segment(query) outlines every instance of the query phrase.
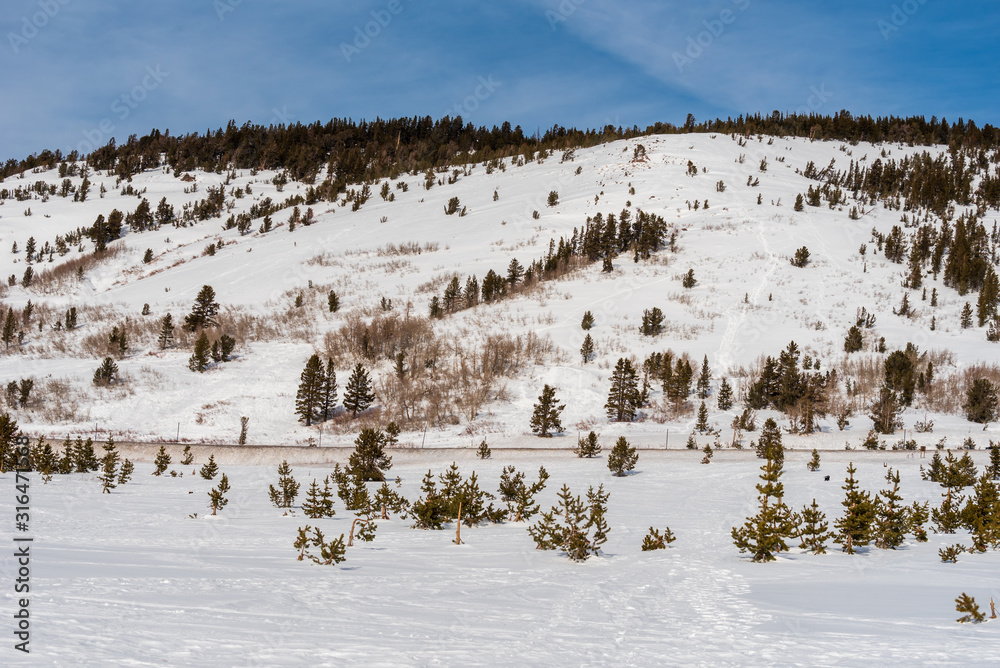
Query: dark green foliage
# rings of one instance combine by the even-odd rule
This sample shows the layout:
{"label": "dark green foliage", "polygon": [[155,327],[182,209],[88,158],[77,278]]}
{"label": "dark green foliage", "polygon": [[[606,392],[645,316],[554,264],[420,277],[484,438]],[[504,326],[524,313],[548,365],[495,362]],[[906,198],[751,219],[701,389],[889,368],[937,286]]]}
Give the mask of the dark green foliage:
{"label": "dark green foliage", "polygon": [[104,447],[105,454],[101,460],[101,466],[98,478],[102,485],[102,493],[109,493],[117,486],[118,472],[120,457],[116,449],[113,438],[110,435]]}
{"label": "dark green foliage", "polygon": [[845,510],[844,515],[835,522],[837,532],[834,542],[842,545],[843,552],[850,554],[855,554],[855,548],[868,545],[871,540],[872,524],[876,518],[876,506],[869,493],[859,489],[854,474],[856,470],[851,462],[847,468],[848,476],[844,485],[845,497],[841,504]]}
{"label": "dark green foliage", "polygon": [[442,530],[445,523],[458,519],[461,512],[461,523],[471,527],[485,521],[500,522],[505,514],[495,509],[489,501],[496,497],[480,489],[477,476],[474,471],[467,480],[463,478],[457,466],[454,462],[449,469],[439,476],[436,483],[430,470],[424,477],[421,489],[424,495],[413,504],[412,513],[416,519],[415,528]]}
{"label": "dark green foliage", "polygon": [[206,332],[201,332],[195,343],[193,353],[189,360],[188,365],[189,369],[196,372],[203,373],[209,365],[210,361],[210,357],[211,345]]}
{"label": "dark green foliage", "polygon": [[663,325],[664,315],[661,309],[657,307],[644,310],[640,332],[646,336],[655,336],[662,333]]}
{"label": "dark green foliage", "polygon": [[328,309],[330,313],[334,313],[338,311],[340,307],[340,303],[338,295],[332,290],[328,294]]}
{"label": "dark green foliage", "polygon": [[1000,548],[1000,491],[997,484],[992,481],[988,475],[984,473],[977,481],[969,498],[961,514],[962,522],[969,531],[971,537],[973,550],[983,552],[990,548],[995,549]]}
{"label": "dark green foliage", "polygon": [[121,470],[120,468],[117,484],[119,485],[123,485],[129,482],[134,471],[134,464],[127,457],[122,463]]}
{"label": "dark green foliage", "polygon": [[812,456],[811,460],[807,464],[807,469],[813,472],[819,470],[820,466],[820,456],[818,450],[814,449],[812,451]]}
{"label": "dark green foliage", "polygon": [[380,430],[369,428],[363,428],[355,441],[355,449],[351,455],[349,461],[348,471],[362,480],[380,482],[386,480],[383,471],[391,469],[391,457],[384,452],[387,441],[387,435]]}
{"label": "dark green foliage", "polygon": [[580,352],[583,364],[587,364],[588,362],[592,361],[595,355],[595,348],[593,340],[590,334],[588,332],[581,346]]}
{"label": "dark green foliage", "polygon": [[337,487],[337,495],[344,502],[346,510],[368,512],[371,506],[371,499],[365,482],[360,475],[350,469],[342,469],[338,462],[332,474],[333,480]]}
{"label": "dark green foliage", "polygon": [[563,428],[560,419],[561,412],[565,409],[565,405],[559,405],[555,395],[555,388],[545,384],[534,408],[530,424],[532,431],[542,437],[550,437],[553,432],[561,432]]}
{"label": "dark green foliage", "polygon": [[960,323],[961,329],[967,329],[971,327],[973,323],[973,312],[970,304],[966,302],[961,312]]}
{"label": "dark green foliage", "polygon": [[710,391],[711,377],[711,369],[708,363],[707,354],[703,360],[700,374],[696,384],[697,396],[701,399],[706,399],[708,396]]}
{"label": "dark green foliage", "polygon": [[216,515],[218,510],[222,510],[228,503],[228,499],[224,496],[230,489],[229,483],[227,475],[223,473],[216,487],[213,488],[208,492],[210,501],[209,507],[212,508],[212,515]]}
{"label": "dark green foliage", "polygon": [[279,466],[277,472],[279,477],[277,489],[274,485],[269,485],[269,498],[272,504],[279,508],[290,508],[299,491],[300,485],[292,475],[292,470],[287,461],[285,459]]}
{"label": "dark green foliage", "polygon": [[165,349],[170,345],[173,340],[174,325],[173,324],[172,315],[168,313],[161,320],[160,332],[158,338],[158,343],[161,350]]}
{"label": "dark green foliage", "polygon": [[799,268],[803,268],[808,265],[810,258],[810,253],[807,247],[803,246],[796,251],[794,256],[791,260],[792,265]]}
{"label": "dark green foliage", "polygon": [[324,485],[321,490],[315,477],[307,491],[306,498],[301,505],[302,511],[306,516],[314,519],[319,518],[327,518],[335,515],[335,511],[333,507],[333,496],[330,487],[330,479],[328,475],[324,480]]}
{"label": "dark green foliage", "polygon": [[573,561],[584,561],[592,556],[598,556],[609,531],[604,518],[607,508],[608,495],[603,489],[603,485],[596,490],[592,487],[588,488],[586,504],[577,496],[573,496],[568,486],[564,486],[558,495],[559,503],[543,514],[541,520],[527,529],[538,549],[563,551]]}
{"label": "dark green foliage", "polygon": [[768,418],[763,425],[759,441],[754,447],[757,457],[764,459],[775,459],[779,466],[783,466],[784,456],[784,449],[780,429],[773,418]]}
{"label": "dark green foliage", "polygon": [[780,478],[783,472],[781,463],[769,457],[761,468],[760,482],[756,486],[758,494],[758,514],[752,517],[748,517],[742,527],[732,527],[731,534],[735,545],[742,552],[750,553],[754,562],[768,562],[776,560],[775,554],[789,550],[785,539],[794,537],[797,518],[784,502],[784,490]]}
{"label": "dark green foliage", "polygon": [[390,519],[390,513],[397,515],[401,518],[405,518],[411,511],[411,509],[409,501],[396,492],[390,489],[387,483],[384,483],[377,491],[374,498],[374,507],[381,510],[381,518],[386,520]]}
{"label": "dark green foliage", "polygon": [[1000,444],[995,444],[990,440],[990,462],[985,472],[994,480],[1000,480]]}
{"label": "dark green foliage", "polygon": [[208,480],[212,480],[217,475],[219,470],[214,458],[214,454],[211,454],[207,463],[201,467],[199,473],[202,478]]}
{"label": "dark green foliage", "polygon": [[505,518],[511,521],[527,521],[539,511],[539,506],[534,502],[534,497],[544,489],[549,475],[544,467],[540,467],[537,481],[528,485],[525,474],[516,470],[514,466],[506,466],[502,472],[498,490],[500,502],[506,504]]}
{"label": "dark green foliage", "polygon": [[642,551],[652,551],[656,550],[667,549],[668,545],[676,540],[676,537],[668,526],[662,534],[656,529],[650,526],[649,532],[644,538],[642,546]]}
{"label": "dark green foliage", "polygon": [[804,200],[803,196],[800,192],[796,197],[793,207],[794,211],[799,212],[804,211]]}
{"label": "dark green foliage", "polygon": [[943,500],[941,506],[931,511],[931,519],[934,523],[934,528],[937,533],[948,534],[953,534],[956,530],[962,526],[961,508],[964,497],[953,494],[952,488],[948,487],[943,495]]}
{"label": "dark green foliage", "polygon": [[974,598],[969,596],[963,592],[960,596],[955,599],[956,605],[956,612],[964,615],[956,620],[958,623],[980,623],[985,621],[985,615],[980,611],[979,607]]}
{"label": "dark green foliage", "polygon": [[895,391],[884,385],[880,389],[878,397],[869,405],[868,416],[873,422],[874,430],[881,434],[892,434],[901,426],[900,415],[903,411],[903,407]]}
{"label": "dark green foliage", "polygon": [[167,470],[171,462],[171,456],[166,452],[165,447],[161,445],[154,461],[155,469],[152,475],[160,476]]}
{"label": "dark green foliage", "polygon": [[598,439],[598,434],[591,430],[587,436],[579,439],[577,447],[573,451],[580,458],[592,458],[596,457],[601,453],[602,449]]}
{"label": "dark green foliage", "polygon": [[152,250],[147,248],[144,254],[143,259],[143,263],[148,264],[153,260],[153,254]]}
{"label": "dark green foliage", "polygon": [[810,506],[804,506],[800,514],[801,520],[801,527],[798,532],[800,540],[800,549],[807,550],[817,555],[826,553],[826,544],[834,535],[829,531],[825,513],[820,510],[814,497]]}
{"label": "dark green foliage", "polygon": [[84,441],[78,435],[73,450],[73,462],[75,470],[80,473],[98,470],[100,464],[95,455],[93,439],[89,438]]}
{"label": "dark green foliage", "polygon": [[587,310],[583,316],[581,323],[581,328],[584,330],[589,330],[593,327],[595,323],[595,319],[591,311]]}
{"label": "dark green foliage", "polygon": [[219,309],[219,305],[215,300],[216,295],[213,288],[208,285],[204,285],[201,289],[196,297],[194,305],[190,314],[185,317],[185,328],[189,331],[193,332],[200,328],[211,326],[216,324],[215,319]]}
{"label": "dark green foliage", "polygon": [[907,508],[901,504],[902,498],[899,493],[900,474],[891,468],[886,473],[886,481],[892,486],[879,492],[875,505],[876,513],[871,532],[874,545],[881,549],[896,549],[901,546],[905,538],[910,523]]}
{"label": "dark green foliage", "polygon": [[943,563],[957,563],[958,556],[966,551],[965,547],[959,544],[956,544],[942,548],[938,550],[939,557]]}
{"label": "dark green foliage", "polygon": [[194,460],[189,445],[185,445],[183,452],[183,457],[180,463],[183,465],[187,466],[192,464]]}
{"label": "dark green foliage", "polygon": [[849,354],[861,351],[863,347],[863,336],[860,328],[856,325],[852,325],[848,332],[844,342],[844,351]]}
{"label": "dark green foliage", "polygon": [[359,362],[354,369],[345,388],[344,407],[351,412],[353,417],[366,410],[375,401],[375,395],[372,389],[372,382],[368,373]]}
{"label": "dark green foliage", "polygon": [[691,289],[697,285],[697,280],[695,279],[694,270],[690,268],[687,273],[683,276],[682,283],[683,287],[687,289]]}
{"label": "dark green foliage", "polygon": [[968,421],[984,424],[998,420],[998,400],[997,389],[987,378],[978,378],[973,380],[966,393],[966,400],[963,406]]}
{"label": "dark green foliage", "polygon": [[[315,563],[322,565],[335,565],[346,560],[346,548],[343,534],[338,538],[328,542],[319,528],[314,529],[308,525],[299,528],[297,537],[293,545],[300,552],[297,558],[300,562],[307,557]],[[313,535],[308,535],[311,530]]]}
{"label": "dark green foliage", "polygon": [[733,392],[730,384],[726,378],[723,378],[720,385],[717,400],[717,406],[719,410],[726,411],[730,409],[734,404]]}
{"label": "dark green foliage", "polygon": [[611,378],[611,386],[608,399],[605,407],[609,419],[616,421],[631,421],[635,418],[636,412],[639,407],[641,398],[638,388],[638,376],[630,360],[623,358],[619,358]]}
{"label": "dark green foliage", "polygon": [[704,401],[702,401],[697,413],[697,419],[694,429],[703,434],[711,430],[708,421],[709,416],[707,407]]}
{"label": "dark green foliage", "polygon": [[484,439],[479,446],[477,450],[477,457],[482,460],[490,459],[492,454],[489,445],[485,439]]}
{"label": "dark green foliage", "polygon": [[633,470],[638,460],[638,455],[636,449],[630,446],[626,438],[622,436],[617,441],[610,453],[608,459],[608,467],[612,474],[619,477],[625,476],[627,472]]}
{"label": "dark green foliage", "polygon": [[118,380],[118,367],[114,360],[110,357],[105,357],[102,363],[95,372],[93,378],[93,384],[100,387],[105,387],[114,383]]}
{"label": "dark green foliage", "polygon": [[308,426],[316,422],[322,421],[323,415],[323,390],[326,377],[322,363],[318,354],[313,354],[307,361],[306,365],[300,376],[300,382],[296,396],[296,413],[300,421]]}

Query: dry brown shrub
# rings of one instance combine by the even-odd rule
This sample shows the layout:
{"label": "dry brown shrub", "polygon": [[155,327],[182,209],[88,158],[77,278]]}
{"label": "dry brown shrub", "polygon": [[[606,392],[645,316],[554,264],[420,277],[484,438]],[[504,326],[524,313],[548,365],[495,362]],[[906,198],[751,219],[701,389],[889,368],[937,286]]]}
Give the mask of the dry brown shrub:
{"label": "dry brown shrub", "polygon": [[85,273],[117,257],[129,249],[124,243],[118,242],[111,245],[103,252],[99,254],[95,253],[86,254],[63,262],[50,269],[39,272],[35,277],[31,286],[32,291],[43,294],[50,294],[62,292],[77,281],[77,277],[80,267]]}

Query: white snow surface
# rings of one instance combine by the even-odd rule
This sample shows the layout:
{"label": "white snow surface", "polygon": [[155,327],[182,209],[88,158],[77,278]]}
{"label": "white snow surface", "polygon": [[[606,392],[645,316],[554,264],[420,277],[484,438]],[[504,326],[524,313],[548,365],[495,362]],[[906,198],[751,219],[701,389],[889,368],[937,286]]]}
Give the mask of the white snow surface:
{"label": "white snow surface", "polygon": [[[693,420],[609,425],[603,411],[611,368],[619,356],[634,355],[638,364],[652,351],[687,352],[696,363],[708,355],[715,386],[764,354],[775,355],[792,339],[828,367],[843,358],[843,338],[859,306],[879,315],[871,336],[884,336],[891,351],[913,341],[921,350],[949,350],[955,365],[937,369],[939,376],[997,357],[982,328],[960,329],[957,320],[966,298],[928,276],[927,285],[938,289],[940,305],[934,310],[913,290],[914,319],[896,317],[905,265],[892,264],[872,249],[871,228],[887,233],[901,216],[878,205],[857,222],[848,219],[848,207],[791,209],[796,195],[815,183],[798,174],[811,161],[845,170],[851,160],[899,159],[927,149],[935,156],[945,148],[815,142],[792,138],[750,138],[744,147],[726,135],[649,136],[577,151],[575,160],[561,163],[558,155],[488,174],[482,163],[454,184],[423,189],[423,175],[402,175],[409,192],[392,188],[396,201],[383,202],[374,183],[372,199],[357,213],[339,203],[314,204],[318,223],[288,233],[286,209],[273,216],[277,230],[241,236],[214,219],[191,226],[124,235],[124,253],[92,270],[60,294],[11,286],[5,302],[19,308],[29,300],[50,310],[44,333],[30,327],[24,347],[0,358],[0,379],[64,383],[76,405],[72,412],[16,411],[19,424],[32,434],[114,433],[122,440],[182,440],[192,442],[234,442],[241,416],[251,417],[250,442],[262,444],[302,444],[321,435],[298,422],[294,413],[295,392],[304,362],[352,312],[374,313],[383,295],[399,309],[424,314],[434,291],[419,288],[430,280],[505,270],[514,256],[524,265],[545,254],[549,241],[582,229],[587,215],[617,213],[628,205],[663,216],[679,230],[679,252],[662,251],[646,263],[619,256],[613,275],[603,274],[599,263],[546,286],[539,293],[465,311],[434,324],[440,330],[476,340],[491,332],[534,333],[551,338],[562,362],[539,365],[506,384],[509,401],[492,401],[470,424],[466,416],[455,426],[409,427],[402,440],[447,447],[485,436],[493,443],[531,447],[528,419],[542,383],[553,384],[567,407],[562,419],[570,432],[594,425],[654,445],[671,434],[689,434]],[[306,296],[306,324],[284,340],[249,344],[237,350],[237,359],[198,375],[186,369],[190,348],[159,351],[154,339],[136,341],[119,367],[128,379],[126,391],[96,390],[89,381],[100,360],[81,352],[80,342],[150,305],[152,319],[170,311],[179,323],[202,285],[212,284],[222,306],[286,322],[296,294]],[[26,240],[33,235],[39,247],[57,234],[92,224],[98,213],[133,210],[140,200],[120,195],[113,176],[91,172],[92,188],[86,203],[53,195],[47,202],[7,200],[0,210],[0,274],[22,278]],[[204,197],[208,186],[225,182],[226,174],[195,172],[197,193],[166,169],[136,175],[131,184],[156,206],[162,196],[177,208]],[[227,199],[236,215],[264,196],[280,201],[307,188],[294,181],[277,193],[268,173],[242,170],[226,189],[252,185],[253,195]],[[596,362],[580,364],[581,316],[589,308],[595,315]],[[858,414],[846,434],[838,433],[832,416],[822,422],[826,447],[842,447],[844,437],[866,434],[870,421]],[[666,313],[666,332],[658,337],[642,337],[637,330],[644,310],[657,305]],[[962,439],[971,431],[962,416],[930,414],[938,433]],[[50,331],[51,325],[70,306],[104,308],[81,312],[80,327],[71,333]],[[380,256],[377,249],[406,242],[438,244],[437,250],[416,255]],[[56,170],[6,179],[0,187],[61,182]],[[805,244],[813,259],[805,270],[790,266],[789,257]],[[344,307],[336,315],[326,312],[326,290],[334,287]],[[445,216],[443,206],[457,196],[469,215]],[[692,267],[699,285],[684,291],[679,279]],[[925,414],[919,403],[903,417],[908,428]],[[727,430],[732,417],[713,410],[712,422]],[[226,241],[214,257],[201,254],[209,242]],[[635,146],[647,148],[648,161],[633,162]],[[392,370],[388,361],[372,369],[376,379]],[[557,207],[545,206],[550,190],[560,193]],[[694,211],[686,203],[707,200],[711,207]],[[147,247],[155,254],[150,265],[140,261]],[[352,435],[325,436],[346,446]],[[704,172],[687,176],[688,159]],[[870,249],[863,259],[858,248],[867,241]],[[55,265],[35,263],[36,274]],[[759,187],[746,186],[748,177],[760,179]],[[80,255],[75,249],[55,263]],[[20,253],[7,252],[16,240]]]}
{"label": "white snow surface", "polygon": [[[454,525],[442,531],[411,530],[409,521],[379,521],[375,540],[348,548],[346,561],[335,567],[297,561],[293,542],[299,525],[320,526],[328,537],[348,532],[352,516],[338,501],[336,518],[310,521],[297,508],[289,515],[267,503],[267,485],[276,481],[275,467],[241,464],[238,452],[216,453],[233,486],[229,504],[216,518],[205,518],[210,483],[184,469],[184,478],[150,477],[151,465],[139,464],[134,481],[103,496],[93,473],[58,476],[46,486],[32,473],[31,656],[13,651],[7,627],[0,660],[3,665],[102,666],[430,666],[781,665],[820,666],[925,665],[986,666],[1000,663],[1000,625],[992,619],[981,625],[957,625],[953,599],[965,591],[988,609],[990,597],[1000,598],[1000,552],[961,556],[956,564],[941,564],[936,550],[968,537],[930,534],[929,543],[908,542],[898,551],[869,549],[850,557],[831,544],[828,555],[808,555],[795,548],[770,564],[753,564],[733,547],[729,530],[753,512],[759,461],[749,451],[719,451],[710,466],[697,463],[701,453],[642,451],[633,476],[613,478],[602,459],[581,460],[569,453],[496,451],[492,460],[478,461],[471,451],[397,451],[388,477],[401,476],[401,493],[414,500],[425,470],[440,472],[454,459],[466,476],[475,469],[482,487],[494,491],[502,466],[513,463],[532,476],[542,464],[552,475],[539,500],[547,508],[563,483],[579,494],[601,483],[609,493],[609,539],[601,556],[576,564],[557,553],[536,550],[523,522],[462,529],[463,546],[453,545]],[[806,471],[807,452],[790,452],[786,458],[786,500],[796,509],[816,498],[831,522],[839,515],[846,464],[854,460],[862,489],[880,490],[887,464],[900,470],[904,500],[940,502],[942,488],[918,477],[919,458],[904,452],[824,453],[820,472]],[[313,449],[314,464],[295,464],[293,473],[304,487],[347,456]],[[640,546],[649,526],[672,528],[678,539],[665,551],[641,552]],[[12,518],[13,474],[2,474],[0,514]],[[4,587],[4,627],[11,625],[12,594]],[[4,550],[3,581],[12,582],[13,558]],[[986,463],[985,453],[975,452],[977,464]]]}

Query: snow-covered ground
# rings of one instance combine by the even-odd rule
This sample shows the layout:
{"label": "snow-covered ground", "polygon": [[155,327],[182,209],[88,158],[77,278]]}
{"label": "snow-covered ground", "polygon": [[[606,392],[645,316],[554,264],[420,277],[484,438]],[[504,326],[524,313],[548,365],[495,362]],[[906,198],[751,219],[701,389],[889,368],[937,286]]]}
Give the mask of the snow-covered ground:
{"label": "snow-covered ground", "polygon": [[[558,354],[506,383],[507,400],[487,403],[475,420],[441,428],[412,425],[402,439],[436,445],[465,445],[472,436],[507,445],[526,445],[531,408],[544,382],[557,386],[568,431],[594,426],[656,444],[670,431],[681,441],[691,429],[693,415],[672,422],[608,425],[603,410],[611,367],[622,354],[641,361],[652,351],[687,352],[695,362],[708,355],[715,386],[739,367],[750,367],[761,354],[775,355],[792,339],[829,368],[842,359],[843,338],[860,306],[879,315],[874,335],[885,337],[891,351],[913,341],[921,350],[951,350],[955,366],[937,370],[940,376],[997,357],[982,328],[959,329],[959,312],[968,297],[927,278],[940,296],[935,310],[914,291],[915,319],[893,316],[904,291],[899,285],[907,266],[889,263],[881,254],[858,254],[874,227],[886,234],[901,216],[878,205],[857,222],[848,219],[848,207],[791,209],[796,195],[814,184],[798,173],[810,162],[845,170],[852,159],[867,165],[882,155],[894,160],[926,149],[893,145],[850,145],[790,138],[751,138],[743,147],[727,135],[648,136],[578,151],[574,160],[561,163],[559,155],[489,174],[481,163],[454,184],[423,189],[423,175],[402,175],[409,191],[391,187],[396,201],[384,202],[375,183],[371,200],[357,213],[337,202],[313,205],[318,223],[288,233],[288,210],[274,214],[275,231],[240,236],[214,219],[191,226],[124,235],[125,251],[54,294],[11,286],[4,301],[20,309],[29,300],[49,313],[43,333],[29,327],[25,348],[0,357],[0,381],[36,378],[36,394],[53,382],[61,383],[63,398],[15,414],[19,424],[32,434],[114,433],[121,439],[235,442],[240,416],[249,416],[251,443],[286,445],[320,439],[318,428],[298,424],[294,412],[295,390],[306,358],[353,313],[373,313],[383,296],[424,315],[433,292],[420,286],[448,276],[504,272],[512,257],[525,264],[545,254],[549,241],[582,228],[588,215],[617,213],[627,206],[658,214],[679,229],[679,251],[636,264],[626,256],[616,259],[614,275],[601,274],[600,262],[531,295],[465,311],[435,323],[437,331],[473,341],[491,332],[534,333],[550,338]],[[203,284],[212,284],[221,304],[284,326],[284,335],[238,348],[237,359],[199,375],[187,369],[190,348],[159,351],[153,337],[132,342],[130,355],[118,364],[128,380],[124,390],[96,390],[89,381],[100,360],[82,350],[83,341],[126,319],[157,319],[169,311],[179,322]],[[39,246],[116,208],[131,212],[140,199],[121,195],[113,177],[91,173],[91,194],[84,204],[54,195],[45,202],[7,200],[0,209],[0,275],[23,276],[25,243],[31,235]],[[131,184],[156,206],[163,196],[179,210],[225,180],[226,174],[194,172],[198,192],[166,170],[138,174]],[[265,196],[280,201],[307,188],[293,181],[277,193],[271,173],[240,171],[226,189],[253,187],[223,218],[242,212]],[[847,432],[838,432],[832,416],[822,422],[829,448],[857,441],[869,430],[869,419],[857,414]],[[933,443],[946,434],[955,446],[971,429],[960,415],[929,415],[936,423]],[[588,309],[595,314],[596,362],[580,365],[581,316]],[[652,339],[638,333],[643,310],[655,306],[666,313],[666,333]],[[81,308],[80,328],[70,333],[49,329],[70,305]],[[62,182],[54,171],[8,178],[0,187]],[[804,270],[790,266],[789,257],[806,244],[814,262]],[[387,255],[387,246],[437,244],[421,254]],[[444,215],[443,206],[454,196],[470,211],[466,217]],[[324,301],[331,286],[341,295],[342,311],[330,315]],[[294,297],[302,291],[307,305],[301,319],[291,315]],[[684,291],[679,278],[693,267],[699,285]],[[64,258],[34,264],[36,273],[80,254],[75,249]],[[908,429],[925,414],[919,405],[903,417]],[[732,416],[713,410],[712,422],[727,429]],[[324,442],[351,443],[353,434],[323,435]],[[648,162],[632,161],[637,144],[647,147]],[[201,253],[209,242],[226,242],[213,257]],[[385,361],[373,370],[376,379],[392,371]],[[559,192],[558,206],[545,206],[551,190]],[[710,203],[708,210],[687,207],[696,200]],[[153,262],[141,263],[146,248],[153,250]],[[701,171],[688,177],[689,159]],[[143,304],[150,304],[151,315],[139,316]],[[338,370],[342,388],[349,366]]]}
{"label": "snow-covered ground", "polygon": [[[603,459],[580,460],[567,453],[494,451],[493,460],[479,461],[466,449],[449,454],[400,450],[388,477],[401,476],[401,492],[413,501],[427,468],[440,473],[455,459],[464,475],[477,471],[482,488],[495,491],[501,468],[510,463],[532,475],[543,464],[552,476],[539,501],[548,508],[563,483],[579,494],[600,483],[609,491],[609,539],[602,556],[577,564],[555,553],[536,551],[523,522],[462,530],[463,546],[453,545],[454,529],[421,532],[400,519],[380,523],[374,542],[348,548],[346,562],[329,568],[297,561],[293,542],[299,525],[320,526],[329,537],[349,530],[351,516],[338,500],[334,519],[309,520],[297,509],[287,516],[267,503],[267,485],[277,481],[274,467],[243,464],[232,453],[218,457],[234,488],[220,517],[207,519],[207,491],[213,484],[184,470],[184,478],[152,477],[150,464],[138,464],[134,481],[103,496],[93,473],[58,477],[46,486],[32,473],[31,657],[11,650],[12,593],[5,585],[3,665],[102,666],[168,666],[777,665],[997,665],[1000,661],[1000,624],[958,625],[953,599],[965,591],[989,611],[990,597],[1000,600],[1000,552],[961,556],[957,564],[941,564],[936,550],[968,537],[931,534],[928,543],[908,542],[896,552],[873,549],[848,557],[831,544],[829,554],[816,556],[794,549],[771,564],[753,564],[732,545],[729,530],[753,512],[759,461],[748,451],[720,451],[707,467],[694,452],[642,452],[634,476],[612,478]],[[916,453],[824,453],[821,471],[807,472],[805,452],[786,456],[786,500],[796,509],[815,498],[831,522],[839,515],[846,464],[853,460],[863,489],[883,489],[887,464],[901,471],[904,500],[940,502],[941,487],[919,479]],[[641,552],[640,546],[649,526],[672,528],[678,539],[667,551]],[[0,516],[13,517],[13,474],[0,475]],[[302,486],[329,473],[331,466],[293,466]],[[4,582],[13,581],[14,560],[6,549],[1,565]],[[983,452],[974,453],[980,467],[988,460]]]}

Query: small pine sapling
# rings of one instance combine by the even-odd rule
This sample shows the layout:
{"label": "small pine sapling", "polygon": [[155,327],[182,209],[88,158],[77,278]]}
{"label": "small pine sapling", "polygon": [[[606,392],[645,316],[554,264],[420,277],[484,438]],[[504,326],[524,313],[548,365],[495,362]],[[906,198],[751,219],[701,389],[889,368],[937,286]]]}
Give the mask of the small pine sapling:
{"label": "small pine sapling", "polygon": [[644,538],[642,546],[642,551],[649,551],[667,549],[668,545],[676,540],[676,537],[668,526],[662,534],[656,529],[650,526],[649,532]]}
{"label": "small pine sapling", "polygon": [[199,472],[202,478],[208,480],[212,480],[217,475],[219,470],[214,458],[214,454],[212,454],[206,464],[202,466]]}
{"label": "small pine sapling", "polygon": [[544,489],[549,476],[544,467],[540,467],[538,481],[529,485],[525,482],[525,474],[516,470],[514,466],[506,466],[502,472],[498,489],[499,500],[507,505],[506,512],[502,514],[513,522],[526,521],[539,512],[539,507],[533,498]]}
{"label": "small pine sapling", "polygon": [[963,592],[960,596],[955,599],[956,607],[956,612],[964,615],[956,620],[959,623],[982,623],[985,619],[985,615],[980,611],[979,607],[974,598]]}
{"label": "small pine sapling", "polygon": [[212,515],[215,516],[218,510],[223,509],[228,503],[228,499],[224,496],[230,489],[228,478],[226,474],[222,474],[219,482],[216,487],[209,491],[210,505],[212,509]]}
{"label": "small pine sapling", "polygon": [[183,456],[180,462],[181,465],[188,466],[193,464],[194,458],[189,445],[184,445]]}
{"label": "small pine sapling", "polygon": [[159,476],[166,472],[171,462],[171,458],[162,444],[154,460],[155,468],[153,475]]}
{"label": "small pine sapling", "polygon": [[491,459],[491,450],[487,441],[484,439],[478,447],[477,452],[477,457],[481,460]]}
{"label": "small pine sapling", "polygon": [[626,438],[622,436],[617,441],[615,445],[610,452],[608,460],[608,467],[612,474],[618,477],[623,477],[630,471],[634,469],[638,459],[638,455],[636,449],[630,446]]}
{"label": "small pine sapling", "polygon": [[578,440],[578,445],[574,449],[574,453],[580,458],[593,458],[598,456],[602,452],[602,447],[599,443],[598,436],[594,431],[590,431],[587,436]]}
{"label": "small pine sapling", "polygon": [[593,327],[595,323],[595,319],[591,311],[587,310],[583,316],[581,323],[581,328],[584,330],[589,330]]}
{"label": "small pine sapling", "polygon": [[583,502],[579,496],[573,496],[568,486],[564,485],[558,496],[559,504],[543,514],[540,521],[528,528],[528,532],[536,543],[537,549],[562,551],[573,561],[583,561],[592,556],[598,556],[602,545],[606,542],[608,529],[604,516],[606,512],[609,495],[603,490],[603,485],[596,490],[590,487],[587,493],[587,503]]}
{"label": "small pine sapling", "polygon": [[277,470],[279,478],[277,488],[273,485],[269,485],[269,497],[272,504],[279,508],[290,508],[299,491],[300,485],[293,477],[291,468],[285,459]]}
{"label": "small pine sapling", "polygon": [[686,449],[693,450],[697,450],[698,448],[697,441],[693,433],[688,438],[686,444]]}
{"label": "small pine sapling", "polygon": [[807,464],[808,470],[814,472],[819,470],[820,466],[820,457],[819,453],[817,449],[812,449],[812,456],[811,460]]}
{"label": "small pine sapling", "polygon": [[119,455],[115,447],[113,438],[109,436],[108,440],[104,447],[105,454],[101,461],[101,471],[98,479],[102,484],[102,493],[110,493],[117,485],[119,461]]}
{"label": "small pine sapling", "polygon": [[709,464],[714,454],[714,452],[711,447],[707,442],[702,451],[704,455],[703,459],[701,460],[701,464]]}
{"label": "small pine sapling", "polygon": [[[293,545],[299,552],[298,560],[302,561],[307,557],[315,563],[322,565],[329,565],[341,563],[346,559],[346,548],[343,534],[338,538],[327,542],[319,527],[314,529],[308,526],[299,528],[297,537]],[[318,554],[313,554],[312,549],[318,550]],[[308,535],[312,530],[312,536]]]}
{"label": "small pine sapling", "polygon": [[123,485],[129,482],[134,471],[134,464],[127,457],[123,462],[119,473],[117,485]]}
{"label": "small pine sapling", "polygon": [[821,512],[814,497],[810,506],[803,506],[800,516],[801,520],[801,527],[798,534],[800,541],[799,549],[807,550],[817,555],[826,553],[826,544],[834,535],[829,531],[825,513]]}
{"label": "small pine sapling", "polygon": [[957,563],[958,556],[968,550],[960,544],[955,544],[939,549],[938,553],[940,558],[943,563]]}

